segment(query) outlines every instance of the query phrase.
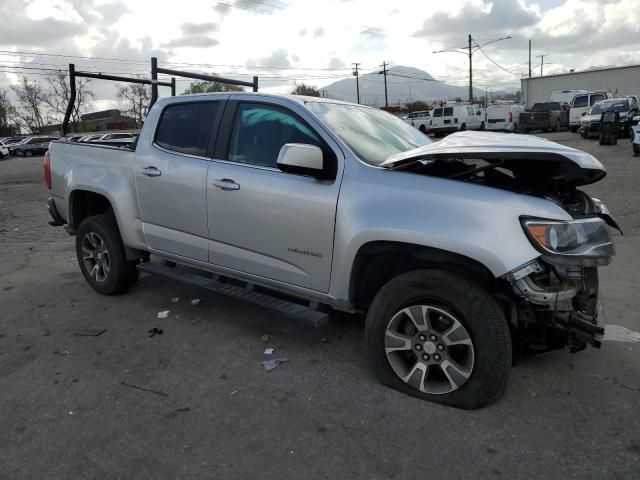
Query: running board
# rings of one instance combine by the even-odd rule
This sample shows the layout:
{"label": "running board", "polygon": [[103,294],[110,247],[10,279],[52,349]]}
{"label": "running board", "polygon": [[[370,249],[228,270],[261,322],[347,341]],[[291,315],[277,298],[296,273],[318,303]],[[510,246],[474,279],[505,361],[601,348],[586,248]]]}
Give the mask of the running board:
{"label": "running board", "polygon": [[271,296],[265,293],[255,291],[251,285],[245,288],[218,281],[216,276],[209,278],[193,273],[186,268],[182,268],[171,262],[161,264],[148,262],[138,264],[137,269],[143,272],[160,275],[207,289],[216,293],[229,296],[273,310],[298,320],[309,326],[318,327],[325,325],[328,321],[328,314],[303,305]]}

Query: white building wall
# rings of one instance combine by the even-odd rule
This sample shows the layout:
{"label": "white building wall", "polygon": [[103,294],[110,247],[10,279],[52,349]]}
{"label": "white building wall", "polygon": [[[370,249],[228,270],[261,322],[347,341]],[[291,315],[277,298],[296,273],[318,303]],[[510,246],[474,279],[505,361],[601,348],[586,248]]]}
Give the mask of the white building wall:
{"label": "white building wall", "polygon": [[562,90],[608,90],[617,95],[640,94],[640,65],[596,70],[578,72],[521,79],[521,88],[523,96],[523,102],[530,108],[534,103],[548,101],[553,91]]}

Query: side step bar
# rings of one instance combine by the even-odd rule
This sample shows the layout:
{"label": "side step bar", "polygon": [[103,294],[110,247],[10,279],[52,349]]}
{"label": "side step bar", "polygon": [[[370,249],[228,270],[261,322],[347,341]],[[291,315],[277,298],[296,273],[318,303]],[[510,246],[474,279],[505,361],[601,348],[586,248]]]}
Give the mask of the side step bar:
{"label": "side step bar", "polygon": [[177,266],[171,262],[162,263],[140,263],[137,267],[141,272],[160,275],[207,289],[216,293],[227,295],[259,306],[267,308],[301,321],[308,326],[319,327],[327,323],[329,317],[327,313],[316,310],[310,307],[271,296],[267,294],[255,291],[251,286],[245,288],[217,281],[216,276],[209,278],[193,273],[189,268]]}

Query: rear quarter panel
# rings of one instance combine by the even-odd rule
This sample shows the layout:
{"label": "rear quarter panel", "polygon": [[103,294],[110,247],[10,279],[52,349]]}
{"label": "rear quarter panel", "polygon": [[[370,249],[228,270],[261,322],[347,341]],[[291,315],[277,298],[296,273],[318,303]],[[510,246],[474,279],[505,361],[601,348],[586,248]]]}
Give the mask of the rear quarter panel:
{"label": "rear quarter panel", "polygon": [[51,193],[60,214],[68,223],[72,222],[70,206],[75,192],[85,190],[105,196],[111,204],[125,245],[134,248],[145,248],[146,244],[142,232],[134,179],[134,170],[135,152],[127,150],[104,146],[61,142],[52,142],[49,149],[51,162],[52,187]]}

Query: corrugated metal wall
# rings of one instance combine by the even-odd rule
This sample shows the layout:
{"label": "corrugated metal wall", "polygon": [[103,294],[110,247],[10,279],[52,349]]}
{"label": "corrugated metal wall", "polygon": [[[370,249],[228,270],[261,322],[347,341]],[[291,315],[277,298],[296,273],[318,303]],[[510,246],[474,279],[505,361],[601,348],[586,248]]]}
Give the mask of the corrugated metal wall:
{"label": "corrugated metal wall", "polygon": [[553,91],[562,90],[608,90],[617,95],[640,94],[640,64],[635,66],[623,67],[579,72],[549,76],[528,78],[521,79],[521,86],[523,97],[523,102],[529,107],[535,103],[548,101]]}

